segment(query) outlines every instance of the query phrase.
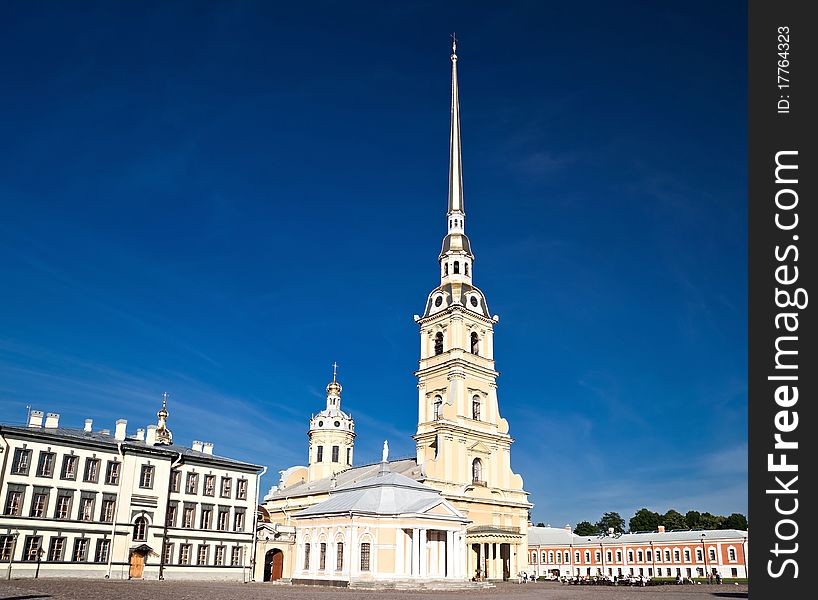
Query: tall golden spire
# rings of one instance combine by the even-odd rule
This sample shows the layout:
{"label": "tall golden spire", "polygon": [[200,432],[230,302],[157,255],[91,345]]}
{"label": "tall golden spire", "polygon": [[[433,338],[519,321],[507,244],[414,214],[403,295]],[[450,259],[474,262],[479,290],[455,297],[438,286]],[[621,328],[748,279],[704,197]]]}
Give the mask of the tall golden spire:
{"label": "tall golden spire", "polygon": [[168,392],[163,392],[163,400],[161,409],[157,412],[158,423],[156,433],[156,443],[159,444],[168,445],[172,444],[172,432],[167,427],[167,419],[169,415],[167,408]]}
{"label": "tall golden spire", "polygon": [[455,231],[462,232],[464,212],[461,148],[460,131],[460,115],[457,71],[456,36],[452,33],[452,80],[451,103],[449,185],[448,196],[448,228],[450,232]]}

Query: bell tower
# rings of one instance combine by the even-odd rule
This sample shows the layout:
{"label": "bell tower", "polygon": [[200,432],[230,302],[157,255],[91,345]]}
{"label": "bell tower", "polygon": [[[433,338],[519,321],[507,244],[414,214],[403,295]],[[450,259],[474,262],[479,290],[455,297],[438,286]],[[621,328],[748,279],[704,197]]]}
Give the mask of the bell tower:
{"label": "bell tower", "polygon": [[333,363],[333,379],[327,386],[326,408],[310,418],[309,434],[308,482],[331,476],[352,466],[355,433],[354,428],[354,421],[351,415],[343,412],[340,407],[342,386],[337,381],[337,363]]}

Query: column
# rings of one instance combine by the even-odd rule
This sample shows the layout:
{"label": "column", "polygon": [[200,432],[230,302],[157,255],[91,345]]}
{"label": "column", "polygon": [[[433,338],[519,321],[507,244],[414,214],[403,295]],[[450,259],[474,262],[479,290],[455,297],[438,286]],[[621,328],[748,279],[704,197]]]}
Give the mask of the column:
{"label": "column", "polygon": [[395,567],[395,576],[403,576],[405,573],[405,559],[404,555],[405,539],[405,530],[399,527],[396,531],[396,544]]}
{"label": "column", "polygon": [[419,542],[420,534],[418,528],[413,528],[412,533],[412,550],[411,575],[418,578],[420,570],[420,561]]}
{"label": "column", "polygon": [[445,574],[447,578],[455,578],[454,567],[454,551],[455,553],[454,542],[455,532],[448,530],[446,531],[445,554],[445,559],[446,563],[445,570]]}
{"label": "column", "polygon": [[420,561],[420,576],[424,578],[428,576],[428,562],[427,539],[427,529],[420,529],[420,541],[419,545],[420,555],[419,559]]}

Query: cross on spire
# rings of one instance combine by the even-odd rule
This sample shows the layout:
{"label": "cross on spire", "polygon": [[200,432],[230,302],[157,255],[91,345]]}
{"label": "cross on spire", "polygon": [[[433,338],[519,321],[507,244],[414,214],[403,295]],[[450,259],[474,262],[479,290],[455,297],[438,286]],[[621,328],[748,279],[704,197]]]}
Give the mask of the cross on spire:
{"label": "cross on spire", "polygon": [[337,372],[337,362],[333,362],[333,382],[336,382]]}
{"label": "cross on spire", "polygon": [[163,408],[166,408],[167,404],[167,401],[169,396],[167,392],[164,392],[163,395]]}
{"label": "cross on spire", "polygon": [[456,34],[453,32],[450,37],[452,38],[452,50],[453,54],[456,54]]}

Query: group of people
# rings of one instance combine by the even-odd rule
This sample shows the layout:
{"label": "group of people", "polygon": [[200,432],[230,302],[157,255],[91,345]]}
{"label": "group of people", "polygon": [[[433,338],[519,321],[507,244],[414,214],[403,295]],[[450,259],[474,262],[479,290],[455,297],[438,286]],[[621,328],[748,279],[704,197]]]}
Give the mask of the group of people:
{"label": "group of people", "polygon": [[536,580],[534,575],[530,575],[525,571],[521,571],[517,574],[518,578],[518,583],[529,583],[527,582],[532,581]]}

